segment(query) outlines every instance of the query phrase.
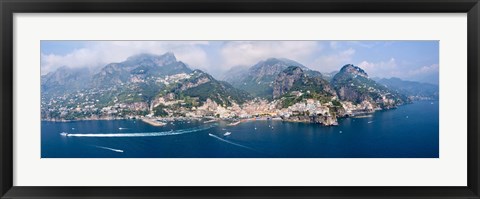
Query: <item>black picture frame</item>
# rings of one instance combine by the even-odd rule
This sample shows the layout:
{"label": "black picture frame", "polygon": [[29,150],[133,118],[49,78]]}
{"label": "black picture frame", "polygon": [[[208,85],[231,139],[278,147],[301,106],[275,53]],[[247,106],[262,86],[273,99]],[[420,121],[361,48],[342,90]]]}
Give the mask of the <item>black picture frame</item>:
{"label": "black picture frame", "polygon": [[[277,198],[353,198],[360,197],[367,198],[376,197],[423,198],[480,198],[479,187],[479,133],[478,129],[479,117],[479,56],[480,36],[479,32],[480,24],[480,5],[478,0],[341,0],[334,1],[330,0],[232,0],[226,1],[216,0],[84,0],[0,0],[1,18],[1,48],[0,61],[1,65],[0,142],[0,198]],[[444,13],[467,13],[468,21],[468,154],[468,186],[462,187],[29,187],[13,186],[13,113],[13,105],[15,101],[13,97],[13,14],[18,13],[118,13],[116,12],[151,13],[161,12],[170,13],[316,13]]]}

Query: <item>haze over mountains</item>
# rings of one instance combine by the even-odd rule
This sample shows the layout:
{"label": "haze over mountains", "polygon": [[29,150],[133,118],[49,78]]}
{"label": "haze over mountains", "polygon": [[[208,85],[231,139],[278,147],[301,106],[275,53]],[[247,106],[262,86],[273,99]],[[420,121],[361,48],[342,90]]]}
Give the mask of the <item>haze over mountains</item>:
{"label": "haze over mountains", "polygon": [[[227,107],[244,103],[255,98],[278,101],[284,108],[306,99],[314,99],[326,103],[331,102],[337,104],[344,100],[358,105],[363,102],[369,102],[375,107],[390,108],[409,102],[413,99],[438,99],[438,86],[429,84],[401,80],[397,78],[374,80],[369,77],[366,71],[356,66],[349,64],[339,67],[339,73],[323,75],[319,72],[308,68],[300,63],[284,58],[272,58],[261,60],[256,64],[250,67],[240,67],[234,68],[224,74],[222,80],[218,80],[206,72],[199,70],[193,70],[185,63],[176,59],[174,53],[167,53],[162,55],[140,54],[132,56],[120,63],[110,63],[103,67],[97,72],[92,72],[86,69],[74,69],[62,67],[41,77],[42,107],[52,107],[52,100],[65,102],[61,106],[79,107],[84,106],[93,106],[100,108],[120,103],[146,106],[150,112],[160,105],[163,99],[182,100],[182,104],[177,108],[181,109],[201,106],[210,100],[219,105]],[[135,110],[145,110],[145,108],[139,108]]]}

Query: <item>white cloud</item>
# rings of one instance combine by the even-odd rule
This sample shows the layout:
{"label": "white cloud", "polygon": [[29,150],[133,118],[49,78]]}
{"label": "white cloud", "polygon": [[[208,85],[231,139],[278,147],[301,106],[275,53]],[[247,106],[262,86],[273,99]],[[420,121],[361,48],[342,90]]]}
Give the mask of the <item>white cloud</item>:
{"label": "white cloud", "polygon": [[333,41],[329,42],[329,44],[330,48],[335,49],[337,49],[339,47],[339,43],[336,41]]}
{"label": "white cloud", "polygon": [[[121,62],[130,56],[141,53],[163,54],[167,52],[173,52],[178,60],[185,62],[192,68],[205,70],[213,75],[220,75],[224,71],[235,66],[251,66],[262,60],[272,57],[280,57],[292,59],[304,64],[308,67],[323,72],[329,72],[339,70],[343,65],[356,63],[372,77],[398,77],[404,79],[422,79],[438,76],[438,64],[433,64],[420,67],[404,60],[399,62],[394,58],[373,62],[364,56],[362,61],[357,59],[356,50],[366,50],[360,46],[370,47],[365,43],[351,41],[347,42],[333,41],[329,42],[309,41],[225,41],[141,41],[91,41],[86,43],[85,47],[73,50],[64,55],[52,54],[41,54],[41,63],[42,75],[64,66],[77,68],[82,67],[96,68],[114,62]],[[357,47],[344,48],[346,43]]]}
{"label": "white cloud", "polygon": [[299,61],[309,58],[316,50],[320,50],[319,42],[313,41],[294,41],[296,42],[288,41],[232,41],[226,43],[223,45],[220,53],[222,58],[221,64],[224,68],[229,68],[233,66],[244,65],[250,66],[256,64],[258,61],[272,57],[281,57]]}
{"label": "white cloud", "polygon": [[416,69],[412,69],[406,72],[405,75],[405,79],[410,79],[410,80],[426,82],[436,84],[438,84],[439,78],[439,65],[437,64],[433,64],[424,66],[421,67]]}
{"label": "white cloud", "polygon": [[438,73],[438,64],[434,64],[420,67],[408,68],[405,66],[397,64],[397,61],[393,58],[391,58],[387,61],[382,61],[374,63],[374,62],[363,61],[357,65],[365,70],[370,76],[375,77],[391,77],[408,78],[415,77],[421,75],[434,73]]}
{"label": "white cloud", "polygon": [[314,61],[313,66],[310,68],[318,70],[322,72],[329,72],[337,70],[339,70],[343,65],[348,64],[351,62],[352,58],[356,51],[353,48],[349,48],[349,49],[332,54],[328,55],[321,56]]}
{"label": "white cloud", "polygon": [[70,53],[63,56],[52,54],[47,54],[49,55],[43,54],[41,56],[41,64],[42,74],[45,74],[58,68],[62,66],[66,66],[76,68],[83,67],[97,66],[104,61],[98,58],[97,52],[92,51],[87,49],[78,49]]}
{"label": "white cloud", "polygon": [[439,65],[437,64],[431,64],[433,65],[429,65],[421,67],[417,69],[411,70],[407,72],[408,75],[413,76],[427,74],[435,72],[436,74],[439,70]]}
{"label": "white cloud", "polygon": [[194,42],[179,42],[157,41],[103,41],[101,42],[93,42],[85,48],[77,49],[65,55],[45,54],[41,54],[41,62],[42,74],[45,74],[54,70],[62,66],[77,68],[80,67],[90,67],[90,68],[103,66],[109,63],[123,61],[130,56],[140,53],[145,53],[162,54],[168,52],[173,52],[179,60],[183,61],[194,68],[206,68],[210,66],[207,56],[207,53],[199,46],[208,44],[209,43],[204,41]]}
{"label": "white cloud", "polygon": [[378,76],[385,77],[385,76],[389,77],[398,75],[399,72],[395,58],[391,58],[387,61],[382,61],[374,63],[375,62],[362,61],[362,62],[358,64],[358,66],[366,71],[368,75],[373,77]]}
{"label": "white cloud", "polygon": [[433,64],[420,67],[415,67],[410,64],[406,65],[397,63],[397,61],[393,58],[391,58],[387,61],[373,62],[363,61],[358,64],[358,66],[365,70],[370,77],[379,77],[386,78],[395,77],[407,80],[435,83],[438,81],[438,76],[439,68],[438,64]]}

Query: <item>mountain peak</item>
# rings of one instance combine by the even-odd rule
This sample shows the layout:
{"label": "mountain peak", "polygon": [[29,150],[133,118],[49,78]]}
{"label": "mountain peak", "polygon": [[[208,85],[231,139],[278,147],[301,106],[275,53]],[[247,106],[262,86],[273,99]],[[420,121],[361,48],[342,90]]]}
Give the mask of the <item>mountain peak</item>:
{"label": "mountain peak", "polygon": [[368,75],[364,70],[357,66],[355,66],[352,64],[345,64],[340,71],[340,73],[347,73],[355,75],[363,76],[368,78]]}
{"label": "mountain peak", "polygon": [[304,75],[303,71],[300,67],[296,66],[289,66],[278,74],[278,75],[275,79],[273,87],[273,98],[277,98],[286,93],[292,88],[295,82],[300,80]]}
{"label": "mountain peak", "polygon": [[271,57],[267,59],[262,61],[257,64],[258,66],[261,63],[265,65],[271,65],[280,64],[288,66],[296,66],[300,67],[304,69],[306,68],[305,66],[301,64],[296,61],[285,58],[279,58]]}
{"label": "mountain peak", "polygon": [[305,70],[298,66],[289,66],[280,73],[277,77],[274,82],[273,89],[273,98],[278,98],[292,91],[301,91],[315,92],[315,93],[327,96],[334,96],[335,93],[327,81],[316,75],[307,75],[307,73],[311,71]]}
{"label": "mountain peak", "polygon": [[273,75],[275,76],[282,71],[290,66],[296,66],[301,68],[305,70],[309,70],[305,66],[295,61],[289,59],[283,58],[276,58],[273,57],[266,59],[259,62],[250,68],[249,70],[255,73],[259,72],[263,73],[266,70],[268,70],[269,75]]}
{"label": "mountain peak", "polygon": [[282,73],[284,73],[288,75],[299,74],[303,74],[304,71],[303,71],[301,67],[297,66],[289,66],[289,67],[282,71]]}
{"label": "mountain peak", "polygon": [[280,73],[284,70],[291,66],[299,67],[303,70],[302,73],[307,71],[311,71],[303,65],[295,61],[288,59],[271,57],[260,61],[245,71],[239,71],[238,75],[234,76],[234,78],[226,78],[226,80],[230,82],[235,86],[248,92],[255,96],[260,97],[272,98],[273,86],[275,80]]}
{"label": "mountain peak", "polygon": [[269,57],[271,58],[268,58],[265,60],[266,62],[271,61],[280,61],[280,59],[273,57]]}
{"label": "mountain peak", "polygon": [[145,62],[153,62],[158,64],[159,65],[164,65],[176,62],[177,60],[173,52],[168,52],[162,55],[157,55],[149,53],[142,53],[128,57],[127,60],[127,61],[132,62],[140,62],[138,63]]}
{"label": "mountain peak", "polygon": [[160,56],[163,57],[167,59],[171,59],[176,61],[177,60],[174,54],[175,53],[168,51],[170,52],[168,52]]}

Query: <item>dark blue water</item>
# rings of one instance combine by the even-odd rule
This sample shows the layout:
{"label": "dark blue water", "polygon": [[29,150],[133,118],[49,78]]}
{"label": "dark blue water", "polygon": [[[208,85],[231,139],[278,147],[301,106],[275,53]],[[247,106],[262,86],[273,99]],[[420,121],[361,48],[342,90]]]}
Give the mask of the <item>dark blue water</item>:
{"label": "dark blue water", "polygon": [[[277,121],[253,121],[242,123],[236,126],[228,126],[222,122],[217,124],[198,122],[175,122],[162,127],[155,127],[137,120],[89,121],[63,122],[42,122],[42,158],[212,158],[216,157],[229,158],[439,158],[439,119],[438,102],[422,101],[402,106],[394,110],[378,111],[368,118],[348,118],[340,119],[338,126],[326,127],[316,124],[296,123]],[[61,132],[66,132],[71,136],[61,136]],[[232,132],[227,136],[223,135],[227,132]]]}

